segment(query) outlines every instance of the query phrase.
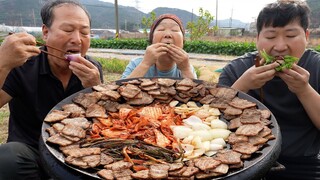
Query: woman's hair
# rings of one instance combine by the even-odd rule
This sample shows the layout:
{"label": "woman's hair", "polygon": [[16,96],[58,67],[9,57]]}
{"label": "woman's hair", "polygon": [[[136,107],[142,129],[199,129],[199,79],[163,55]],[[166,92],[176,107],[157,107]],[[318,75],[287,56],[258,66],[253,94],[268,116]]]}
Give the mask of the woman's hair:
{"label": "woman's hair", "polygon": [[48,27],[52,27],[51,26],[53,22],[54,16],[53,12],[54,8],[61,6],[65,4],[69,4],[75,6],[77,6],[84,10],[84,11],[87,15],[89,19],[90,27],[91,25],[91,18],[89,13],[84,6],[77,1],[75,0],[50,0],[42,7],[41,12],[41,16],[43,24],[44,24]]}
{"label": "woman's hair", "polygon": [[149,43],[152,44],[153,36],[154,32],[156,28],[160,23],[162,20],[167,19],[171,19],[175,21],[179,26],[182,33],[183,33],[183,37],[185,33],[184,27],[181,20],[180,19],[180,18],[173,14],[163,14],[159,16],[153,23],[150,29],[149,38]]}
{"label": "woman's hair", "polygon": [[263,27],[283,27],[292,22],[296,20],[300,22],[301,27],[306,31],[308,29],[310,21],[309,17],[310,15],[310,9],[306,2],[305,2],[298,0],[278,0],[277,2],[268,4],[268,5],[261,10],[258,16],[257,22],[257,26],[256,24],[258,35],[261,31]]}

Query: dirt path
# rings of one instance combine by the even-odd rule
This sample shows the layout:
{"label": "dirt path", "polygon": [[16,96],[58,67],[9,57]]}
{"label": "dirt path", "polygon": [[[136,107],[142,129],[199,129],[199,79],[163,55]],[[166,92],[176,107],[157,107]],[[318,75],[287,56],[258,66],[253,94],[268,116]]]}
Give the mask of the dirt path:
{"label": "dirt path", "polygon": [[[200,76],[198,78],[202,80],[214,82],[217,82],[219,75],[219,73],[215,72],[215,70],[222,68],[231,60],[235,58],[235,56],[224,56],[205,54],[199,54],[189,53],[189,57],[192,65],[199,68],[200,72]],[[126,60],[130,60],[134,58],[143,56],[144,52],[143,50],[124,50],[104,49],[89,49],[89,50],[87,54],[93,57],[114,58]]]}

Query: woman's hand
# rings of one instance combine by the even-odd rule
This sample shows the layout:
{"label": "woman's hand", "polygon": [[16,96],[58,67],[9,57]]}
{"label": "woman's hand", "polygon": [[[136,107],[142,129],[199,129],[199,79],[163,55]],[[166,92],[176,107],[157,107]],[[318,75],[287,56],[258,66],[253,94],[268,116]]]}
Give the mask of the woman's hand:
{"label": "woman's hand", "polygon": [[162,43],[155,43],[157,44],[153,44],[147,47],[145,53],[143,60],[141,63],[142,64],[145,66],[150,67],[156,63],[160,56],[167,54],[168,50],[168,48],[166,44]]}

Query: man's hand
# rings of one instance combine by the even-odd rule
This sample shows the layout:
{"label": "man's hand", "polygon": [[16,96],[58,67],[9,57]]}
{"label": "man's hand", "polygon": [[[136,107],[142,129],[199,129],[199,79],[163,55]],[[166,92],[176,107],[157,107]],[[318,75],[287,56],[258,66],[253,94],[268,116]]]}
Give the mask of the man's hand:
{"label": "man's hand", "polygon": [[310,75],[308,71],[299,66],[295,64],[294,63],[291,69],[283,69],[282,72],[277,73],[278,76],[287,84],[290,91],[298,95],[303,94],[308,87],[309,85],[309,79]]}
{"label": "man's hand", "polygon": [[258,67],[253,66],[243,73],[243,75],[231,86],[234,88],[238,90],[240,90],[244,92],[247,92],[252,89],[256,89],[260,88],[268,81],[272,79],[273,79],[276,74],[275,66],[276,67],[280,65],[278,63],[274,62],[274,63]]}
{"label": "man's hand", "polygon": [[31,35],[27,33],[23,32],[21,33],[17,33],[7,36],[4,40],[0,47],[0,68],[3,69],[10,70],[16,67],[23,65],[29,57],[35,56],[39,54],[41,52],[39,48],[37,47],[36,46],[36,38]]}
{"label": "man's hand", "polygon": [[75,60],[70,61],[69,69],[81,80],[83,87],[88,88],[86,87],[91,87],[97,85],[101,83],[100,77],[100,73],[97,67],[95,66],[90,62],[84,58],[80,56],[77,56]]}

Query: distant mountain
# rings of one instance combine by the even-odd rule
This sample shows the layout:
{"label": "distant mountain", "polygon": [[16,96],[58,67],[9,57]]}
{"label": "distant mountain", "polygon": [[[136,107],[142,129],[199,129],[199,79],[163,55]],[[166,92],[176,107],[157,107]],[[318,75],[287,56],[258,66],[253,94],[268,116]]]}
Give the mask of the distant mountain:
{"label": "distant mountain", "polygon": [[[40,14],[40,10],[44,2],[48,0],[0,0],[0,24],[3,24],[11,26],[38,26],[38,27],[42,25]],[[92,28],[104,28],[115,29],[116,20],[115,15],[115,11],[114,4],[97,0],[80,0],[81,3],[86,7],[90,14],[92,19]],[[124,6],[118,5],[118,20],[120,29],[125,29],[132,30],[141,27],[141,21],[142,17],[146,16],[146,17],[150,16],[150,13],[147,14],[140,11],[133,7]],[[179,9],[173,8],[157,8],[153,10],[157,16],[166,13],[171,13],[175,14],[180,17],[185,27],[188,21],[197,21],[198,16],[187,11]],[[232,20],[232,27],[245,27],[248,25],[238,20]],[[221,27],[228,27],[231,25],[230,20],[219,20],[217,24]],[[214,25],[214,21],[212,25]]]}

